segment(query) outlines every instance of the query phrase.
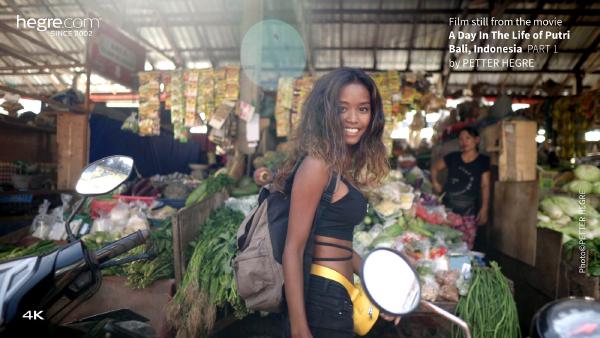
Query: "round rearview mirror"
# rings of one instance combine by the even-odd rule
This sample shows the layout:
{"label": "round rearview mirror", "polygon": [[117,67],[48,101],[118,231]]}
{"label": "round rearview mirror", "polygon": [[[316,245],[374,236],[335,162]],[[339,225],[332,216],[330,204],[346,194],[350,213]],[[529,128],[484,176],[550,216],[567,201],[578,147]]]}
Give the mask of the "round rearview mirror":
{"label": "round rearview mirror", "polygon": [[389,314],[400,315],[408,313],[414,310],[419,305],[421,292],[420,284],[416,272],[402,255],[398,252],[394,250],[386,248],[379,248],[371,252],[363,261],[361,277],[363,287],[371,300],[376,305],[383,311]]}
{"label": "round rearview mirror", "polygon": [[129,177],[133,167],[133,158],[126,156],[109,156],[89,164],[82,173],[76,185],[76,191],[82,195],[98,195],[107,193],[115,189]]}

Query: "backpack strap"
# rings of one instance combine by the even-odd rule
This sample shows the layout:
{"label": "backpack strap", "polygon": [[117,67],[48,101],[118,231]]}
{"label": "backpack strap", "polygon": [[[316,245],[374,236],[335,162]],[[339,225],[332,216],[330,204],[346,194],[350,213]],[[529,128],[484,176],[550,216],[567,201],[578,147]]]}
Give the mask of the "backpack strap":
{"label": "backpack strap", "polygon": [[303,161],[305,156],[301,156],[297,161],[292,170],[290,174],[286,179],[285,183],[284,192],[287,195],[291,194],[291,192],[295,175],[300,166]]}

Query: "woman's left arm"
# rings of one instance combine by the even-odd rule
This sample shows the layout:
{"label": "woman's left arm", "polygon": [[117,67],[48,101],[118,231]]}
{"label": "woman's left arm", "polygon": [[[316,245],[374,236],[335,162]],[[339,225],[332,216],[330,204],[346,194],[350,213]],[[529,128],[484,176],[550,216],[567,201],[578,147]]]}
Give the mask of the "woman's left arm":
{"label": "woman's left arm", "polygon": [[487,223],[488,219],[489,204],[490,186],[490,171],[488,170],[482,174],[481,183],[481,189],[482,203],[481,208],[479,212],[478,219],[478,224],[483,224]]}

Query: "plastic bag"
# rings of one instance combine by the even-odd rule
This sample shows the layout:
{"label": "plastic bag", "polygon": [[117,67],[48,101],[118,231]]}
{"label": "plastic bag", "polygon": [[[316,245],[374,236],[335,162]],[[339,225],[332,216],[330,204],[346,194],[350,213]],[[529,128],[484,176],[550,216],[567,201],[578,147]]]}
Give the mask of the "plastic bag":
{"label": "plastic bag", "polygon": [[119,201],[115,207],[111,210],[110,215],[110,220],[114,227],[119,229],[123,229],[127,224],[129,220],[130,212],[129,206],[125,202]]}
{"label": "plastic bag", "polygon": [[229,197],[225,202],[225,206],[231,209],[242,212],[244,215],[248,215],[252,210],[252,209],[258,205],[258,194],[254,194],[256,195],[251,195],[239,198]]}
{"label": "plastic bag", "polygon": [[436,282],[434,277],[430,275],[423,277],[421,293],[422,299],[427,301],[434,302],[438,297],[440,290],[440,285]]}
{"label": "plastic bag", "polygon": [[138,230],[144,230],[149,228],[149,224],[147,218],[140,208],[135,208],[131,213],[128,221],[125,227],[124,234],[132,233]]}
{"label": "plastic bag", "polygon": [[113,229],[112,223],[108,214],[102,211],[98,211],[100,216],[96,219],[94,220],[91,233],[101,232],[105,232],[112,233]]}
{"label": "plastic bag", "polygon": [[48,214],[48,209],[50,206],[50,202],[45,199],[38,209],[38,215],[34,219],[31,225],[30,230],[33,236],[42,239],[46,239],[50,230],[50,228],[54,222],[54,218]]}
{"label": "plastic bag", "polygon": [[461,270],[460,276],[457,280],[456,285],[461,296],[466,296],[469,290],[472,275],[471,266],[470,264],[464,264]]}
{"label": "plastic bag", "polygon": [[73,196],[69,194],[63,194],[65,193],[61,194],[61,200],[63,212],[69,209],[69,206]]}
{"label": "plastic bag", "polygon": [[125,130],[130,131],[136,134],[139,130],[139,125],[137,115],[135,112],[132,112],[128,118],[124,121],[121,127],[121,130]]}
{"label": "plastic bag", "polygon": [[441,299],[454,302],[458,302],[459,298],[459,291],[457,287],[453,285],[443,285],[440,289],[439,296]]}

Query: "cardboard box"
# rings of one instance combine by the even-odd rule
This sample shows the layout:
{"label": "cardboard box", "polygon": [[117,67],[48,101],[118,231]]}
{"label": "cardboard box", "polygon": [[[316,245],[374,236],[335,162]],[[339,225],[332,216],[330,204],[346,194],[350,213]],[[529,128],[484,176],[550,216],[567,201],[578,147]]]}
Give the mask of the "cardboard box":
{"label": "cardboard box", "polygon": [[506,182],[510,182],[531,181],[536,180],[537,166],[537,145],[535,139],[537,132],[537,124],[533,121],[526,121],[516,120],[514,121],[502,121],[493,126],[489,126],[483,130],[482,135],[483,150],[489,154],[491,158],[492,164],[496,164],[496,157],[499,170],[499,181]]}

